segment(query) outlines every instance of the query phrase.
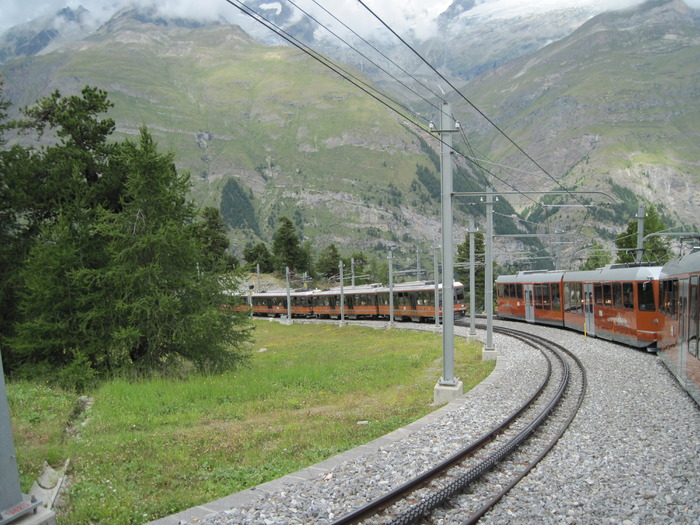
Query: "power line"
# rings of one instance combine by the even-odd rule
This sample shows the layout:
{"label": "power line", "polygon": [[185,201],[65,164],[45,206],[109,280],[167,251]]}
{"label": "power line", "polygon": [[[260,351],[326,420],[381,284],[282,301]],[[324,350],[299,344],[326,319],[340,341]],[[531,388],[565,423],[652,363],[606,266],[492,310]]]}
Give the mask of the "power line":
{"label": "power line", "polygon": [[[292,5],[336,38],[369,62],[383,72],[427,103],[438,107],[419,93],[399,79],[387,71],[347,41],[295,3],[293,0],[286,0]],[[333,15],[326,11],[331,16],[347,28],[344,24]],[[326,10],[318,4],[322,9]],[[353,31],[349,28],[350,31]]]}
{"label": "power line", "polygon": [[408,48],[424,63],[444,81],[452,89],[476,111],[527,158],[555,183],[565,191],[571,194],[573,198],[582,204],[580,200],[573,194],[546,170],[495,123],[473,103],[457,88],[431,64],[414,48],[400,36],[361,0],[357,0],[364,8]]}
{"label": "power line", "polygon": [[[358,88],[388,108],[395,112],[408,121],[419,127],[421,126],[412,119],[421,117],[399,102],[360,79],[342,67],[333,63],[329,60],[308,46],[291,35],[259,13],[239,1],[233,0],[227,0],[225,1],[246,15],[250,17],[282,38],[306,54]],[[411,117],[401,112],[395,107],[388,103],[387,100],[399,107],[412,114]]]}
{"label": "power line", "polygon": [[[437,99],[442,98],[436,93],[427,86],[375,46],[360,35],[317,2],[316,0],[311,1],[344,27],[369,47],[406,75],[417,83]],[[439,110],[439,106],[412,90],[413,92],[425,101],[425,102]],[[389,76],[397,80],[394,76],[370,60],[375,65],[376,65]],[[325,26],[320,24],[327,30],[342,41],[338,36]],[[358,51],[351,45],[347,44],[350,48],[354,50],[359,54],[364,57],[364,55]],[[298,8],[291,0],[287,0],[289,1]]]}
{"label": "power line", "polygon": [[[240,1],[232,0],[225,0],[231,5],[273,32],[303,52],[357,87],[380,103],[420,129],[428,132],[413,120],[415,118],[427,120],[403,104],[360,79],[344,68],[334,63],[272,22],[261,14],[250,8]],[[462,94],[431,65],[362,2],[358,0],[363,6],[437,74],[444,80],[487,120],[527,156],[545,173],[551,177],[547,172],[532,159],[485,115]],[[377,64],[304,10],[291,0],[290,3],[358,54],[368,60],[391,78],[395,80],[431,105],[433,104],[393,75]],[[460,156],[477,165],[480,169],[519,193],[518,189],[480,164],[463,130],[460,130],[464,140],[472,155],[471,157],[456,151]],[[358,35],[362,40],[396,66],[407,74],[420,85],[437,97],[430,89]],[[354,31],[316,2],[312,1],[345,27],[357,35]],[[521,194],[536,204],[540,204],[526,195]],[[410,116],[398,110],[397,106],[410,114]],[[567,193],[571,192],[556,181]],[[439,141],[443,142],[441,138],[430,134]],[[459,173],[466,178],[458,166]]]}

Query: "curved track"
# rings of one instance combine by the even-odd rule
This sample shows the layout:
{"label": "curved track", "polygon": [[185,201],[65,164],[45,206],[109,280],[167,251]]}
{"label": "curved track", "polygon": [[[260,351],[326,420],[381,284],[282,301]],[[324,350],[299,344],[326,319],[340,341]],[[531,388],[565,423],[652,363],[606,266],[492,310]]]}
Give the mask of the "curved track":
{"label": "curved track", "polygon": [[438,516],[442,505],[456,505],[465,513],[465,523],[474,523],[499,501],[501,497],[533,469],[564,433],[578,411],[586,392],[586,374],[582,364],[571,352],[552,341],[514,329],[495,327],[495,331],[518,339],[539,350],[546,359],[547,373],[533,396],[498,425],[473,442],[467,444],[458,452],[436,466],[379,498],[334,522],[335,525],[359,523],[404,524],[417,523],[431,515]]}

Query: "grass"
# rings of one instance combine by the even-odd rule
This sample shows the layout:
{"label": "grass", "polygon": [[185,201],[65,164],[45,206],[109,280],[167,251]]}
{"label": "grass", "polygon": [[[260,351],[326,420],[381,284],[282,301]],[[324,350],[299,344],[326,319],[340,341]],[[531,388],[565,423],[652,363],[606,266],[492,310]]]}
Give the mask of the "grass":
{"label": "grass", "polygon": [[[195,376],[182,380],[158,378],[134,381],[119,378],[99,385],[91,395],[95,401],[77,438],[67,438],[64,430],[76,404],[77,396],[38,384],[10,381],[7,386],[23,492],[28,491],[44,460],[57,467],[70,456],[70,490],[67,506],[58,513],[59,523],[83,524],[96,523],[124,524],[141,523],[195,506],[289,473],[376,438],[432,412],[433,388],[441,373],[442,336],[427,332],[391,331],[349,326],[295,324],[289,327],[275,322],[258,321],[249,367],[218,376]],[[481,347],[455,339],[456,371],[468,390],[489,374],[494,363],[481,361]]]}

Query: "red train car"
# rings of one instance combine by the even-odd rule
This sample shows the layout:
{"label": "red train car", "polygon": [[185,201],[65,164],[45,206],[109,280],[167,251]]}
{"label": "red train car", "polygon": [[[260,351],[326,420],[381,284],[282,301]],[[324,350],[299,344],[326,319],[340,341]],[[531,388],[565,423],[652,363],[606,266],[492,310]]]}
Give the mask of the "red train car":
{"label": "red train car", "polygon": [[[389,288],[376,283],[371,285],[343,287],[342,294],[340,288],[325,290],[298,290],[289,292],[292,317],[305,317],[363,319],[390,318]],[[394,319],[399,320],[422,321],[435,319],[435,286],[433,282],[422,281],[394,285]],[[242,303],[234,308],[241,311],[250,311],[256,316],[280,317],[289,315],[287,290],[273,290],[249,294],[246,305]],[[467,310],[463,284],[454,282],[454,316],[463,316]],[[443,286],[438,285],[440,295]],[[341,295],[343,303],[341,310]],[[442,308],[438,314],[442,315]]]}
{"label": "red train car", "polygon": [[662,267],[640,264],[618,264],[591,271],[551,272],[521,272],[516,275],[499,276],[496,282],[498,296],[497,305],[498,316],[505,319],[524,320],[533,323],[563,326],[594,336],[642,348],[654,348],[660,334],[661,322],[658,310],[658,281]]}
{"label": "red train car", "polygon": [[[251,296],[252,309],[253,315],[273,317],[280,317],[289,315],[288,295],[286,290],[272,290],[253,293]],[[309,317],[313,314],[311,298],[313,292],[304,290],[302,291],[290,291],[289,298],[291,309],[291,313],[293,317]]]}
{"label": "red train car", "polygon": [[641,348],[655,348],[661,329],[658,308],[658,281],[662,267],[639,264],[617,264],[590,271],[565,272],[563,279],[564,319],[564,326],[598,337]]}
{"label": "red train car", "polygon": [[700,404],[700,247],[685,256],[671,261],[663,267],[660,277],[660,312],[663,318],[663,329],[658,345],[660,359],[674,375],[685,390]]}
{"label": "red train car", "polygon": [[[417,322],[435,320],[435,281],[416,281],[394,284],[393,291],[394,320],[399,321],[413,321]],[[454,316],[459,317],[464,316],[467,309],[463,283],[454,282],[453,307]],[[390,318],[391,312],[388,287],[384,287],[377,292],[378,300],[378,312],[381,317]],[[438,284],[438,315],[442,316],[442,284]]]}
{"label": "red train car", "polygon": [[508,319],[523,320],[531,323],[546,324],[556,326],[563,326],[564,320],[562,309],[562,279],[565,272],[555,271],[526,271],[513,275],[499,276],[496,281],[498,317]]}
{"label": "red train car", "polygon": [[343,309],[341,313],[341,291],[339,287],[327,290],[317,290],[312,293],[312,305],[314,315],[320,318],[329,318],[340,319],[341,315],[349,319],[374,318],[378,317],[377,293],[381,288],[380,283],[363,286],[352,286],[343,288]]}

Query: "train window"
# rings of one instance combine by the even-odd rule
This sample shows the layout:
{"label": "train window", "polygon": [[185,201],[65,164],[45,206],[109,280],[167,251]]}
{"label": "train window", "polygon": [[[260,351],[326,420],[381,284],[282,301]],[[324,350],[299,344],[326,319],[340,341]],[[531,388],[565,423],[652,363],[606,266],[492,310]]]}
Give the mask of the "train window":
{"label": "train window", "polygon": [[[464,289],[460,287],[455,289],[456,302],[461,303],[465,302],[465,296]],[[434,305],[434,301],[432,299],[434,296],[434,294],[430,296],[431,298],[430,303],[427,303],[433,305]]]}
{"label": "train window", "polygon": [[678,297],[678,281],[670,279],[663,282],[663,292],[661,302],[661,307],[667,316],[675,318],[677,310],[676,308]]}
{"label": "train window", "polygon": [[542,308],[547,310],[551,310],[551,301],[550,284],[542,284]]}
{"label": "train window", "polygon": [[699,353],[700,343],[699,339],[700,333],[700,277],[696,275],[690,277],[690,297],[688,313],[689,332],[688,337],[688,350],[691,355],[698,357]]}
{"label": "train window", "polygon": [[638,307],[638,311],[655,311],[656,309],[654,297],[654,292],[653,287],[651,281],[647,282],[641,282],[637,283]]}
{"label": "train window", "polygon": [[616,282],[612,284],[612,288],[613,306],[617,309],[621,309],[623,305],[622,283]]}
{"label": "train window", "polygon": [[535,284],[534,287],[534,305],[536,309],[542,309],[542,285],[540,284]]}
{"label": "train window", "polygon": [[603,283],[603,301],[605,305],[606,306],[610,307],[613,305],[612,294],[612,284],[608,282],[609,283]]}
{"label": "train window", "polygon": [[601,283],[595,283],[594,286],[595,299],[595,303],[601,305],[603,304],[603,293],[602,288],[603,288]]}
{"label": "train window", "polygon": [[518,300],[519,299],[523,299],[523,288],[522,284],[516,284],[515,286]]}
{"label": "train window", "polygon": [[408,298],[406,293],[400,292],[396,294],[395,301],[395,306],[407,306],[408,304]]}
{"label": "train window", "polygon": [[505,298],[503,297],[508,297],[507,293],[507,289],[508,289],[507,285],[499,284],[497,286],[497,291],[498,297]]}
{"label": "train window", "polygon": [[582,295],[582,283],[565,283],[564,288],[565,311],[575,314],[583,314]]}
{"label": "train window", "polygon": [[634,304],[633,283],[629,282],[623,282],[622,285],[623,304],[624,308],[629,309],[634,309]]}
{"label": "train window", "polygon": [[552,310],[557,312],[561,311],[560,289],[558,284],[552,284],[551,289],[551,300]]}

